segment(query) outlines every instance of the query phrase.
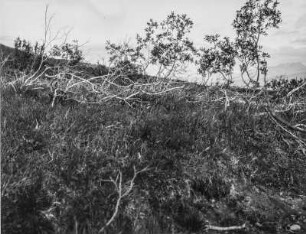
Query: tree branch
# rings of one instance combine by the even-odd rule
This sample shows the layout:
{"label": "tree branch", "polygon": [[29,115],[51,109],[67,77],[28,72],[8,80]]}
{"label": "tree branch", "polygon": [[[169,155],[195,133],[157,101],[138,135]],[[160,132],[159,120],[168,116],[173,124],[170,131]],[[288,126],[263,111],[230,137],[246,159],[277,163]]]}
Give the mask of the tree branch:
{"label": "tree branch", "polygon": [[217,226],[209,225],[206,226],[206,230],[210,230],[223,231],[238,230],[245,229],[246,227],[246,225],[244,224],[240,226],[221,227]]}
{"label": "tree branch", "polygon": [[132,190],[134,186],[134,182],[137,176],[138,175],[148,170],[148,167],[146,167],[141,170],[137,171],[135,166],[133,167],[134,173],[132,179],[128,182],[128,186],[124,192],[124,186],[122,183],[123,178],[122,177],[122,172],[119,170],[115,180],[112,178],[111,178],[108,180],[103,180],[101,181],[108,182],[109,182],[113,184],[118,195],[117,201],[116,202],[114,211],[111,217],[104,226],[100,229],[98,233],[103,233],[106,228],[114,221],[119,211],[120,203],[121,205],[121,200],[129,194]]}

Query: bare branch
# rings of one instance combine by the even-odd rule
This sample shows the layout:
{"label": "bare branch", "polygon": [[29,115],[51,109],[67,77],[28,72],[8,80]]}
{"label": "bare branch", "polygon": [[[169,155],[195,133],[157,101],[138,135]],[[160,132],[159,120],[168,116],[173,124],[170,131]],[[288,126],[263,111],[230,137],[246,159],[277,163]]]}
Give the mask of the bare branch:
{"label": "bare branch", "polygon": [[306,80],[305,82],[301,84],[301,85],[290,91],[287,95],[287,97],[293,96],[291,95],[296,92],[305,86],[306,86]]}
{"label": "bare branch", "polygon": [[121,200],[128,195],[129,195],[132,190],[134,186],[134,182],[137,176],[138,175],[148,170],[148,167],[146,167],[138,171],[137,171],[135,166],[133,167],[134,173],[132,179],[128,182],[126,183],[128,184],[126,189],[123,187],[125,187],[122,182],[123,178],[122,177],[122,172],[119,170],[115,180],[111,178],[109,179],[111,180],[101,180],[105,182],[110,182],[115,185],[115,189],[118,195],[117,201],[116,202],[114,211],[111,217],[107,222],[99,231],[99,233],[103,233],[106,228],[114,221],[119,211],[120,203],[121,205]]}
{"label": "bare branch", "polygon": [[306,130],[301,128],[297,126],[294,126],[289,123],[280,117],[276,115],[268,108],[267,107],[267,111],[272,119],[274,120],[279,124],[281,124],[287,127],[291,130],[300,132],[305,133],[306,133]]}
{"label": "bare branch", "polygon": [[245,229],[246,227],[246,225],[244,224],[240,226],[233,226],[225,227],[221,227],[217,226],[209,225],[206,226],[206,230],[224,231],[237,230]]}

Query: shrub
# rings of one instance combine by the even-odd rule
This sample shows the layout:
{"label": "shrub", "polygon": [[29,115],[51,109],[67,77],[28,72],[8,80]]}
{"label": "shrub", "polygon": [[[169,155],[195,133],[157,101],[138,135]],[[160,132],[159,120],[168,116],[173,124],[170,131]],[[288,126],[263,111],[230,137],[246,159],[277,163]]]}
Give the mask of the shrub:
{"label": "shrub", "polygon": [[28,41],[25,40],[18,37],[14,42],[14,55],[13,68],[19,70],[24,71],[28,73],[33,70],[37,70],[40,66],[44,58],[45,54],[45,45],[40,45],[37,41],[34,46]]}
{"label": "shrub", "polygon": [[84,59],[82,50],[80,50],[80,47],[77,40],[74,40],[70,43],[64,43],[60,45],[55,45],[51,48],[50,53],[51,56],[54,57],[64,59],[68,64],[69,65],[73,66],[77,64]]}

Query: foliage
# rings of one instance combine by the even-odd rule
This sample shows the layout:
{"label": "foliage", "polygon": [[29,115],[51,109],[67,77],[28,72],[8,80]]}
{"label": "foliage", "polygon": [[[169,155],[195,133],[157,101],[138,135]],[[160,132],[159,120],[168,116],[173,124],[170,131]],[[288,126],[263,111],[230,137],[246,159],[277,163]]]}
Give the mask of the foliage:
{"label": "foliage", "polygon": [[[23,74],[34,75],[32,74],[39,75],[47,67],[49,67],[49,73],[51,68],[61,65],[75,65],[84,59],[83,58],[82,52],[80,49],[77,41],[76,40],[71,43],[65,43],[61,45],[54,45],[50,51],[46,51],[45,44],[40,44],[36,41],[33,46],[32,43],[19,37],[14,40],[14,53],[11,61],[8,61],[5,65],[6,68],[16,69],[17,71],[25,73]],[[59,60],[54,58],[61,58]]]}
{"label": "foliage", "polygon": [[[233,26],[236,32],[236,37],[235,42],[238,54],[238,58],[241,64],[240,68],[242,76],[247,75],[247,81],[245,78],[244,80],[246,84],[251,83],[256,86],[259,86],[260,78],[260,72],[265,77],[267,73],[267,63],[266,58],[269,58],[269,54],[263,51],[260,41],[263,36],[266,36],[271,28],[278,28],[281,21],[281,13],[278,9],[279,2],[276,0],[248,0],[241,9],[237,12],[236,17],[233,23]],[[256,66],[256,74],[254,79],[249,72],[249,68]]]}
{"label": "foliage", "polygon": [[45,45],[40,45],[37,41],[34,46],[28,41],[27,42],[24,38],[23,40],[19,37],[17,37],[14,42],[14,49],[15,47],[14,56],[13,67],[16,69],[27,72],[27,73],[31,70],[35,70],[39,68],[40,64],[42,61],[45,54]]}
{"label": "foliage", "polygon": [[[234,42],[231,42],[229,38],[225,36],[223,40],[221,40],[219,35],[206,35],[204,40],[213,46],[210,48],[200,48],[199,73],[204,76],[216,73],[221,74],[223,79],[227,82],[228,86],[232,80],[232,72],[237,60],[238,60],[242,79],[245,85],[249,86],[250,84],[256,87],[258,87],[262,81],[266,81],[265,79],[268,71],[267,66],[267,60],[270,56],[267,52],[263,51],[263,47],[259,44],[262,37],[268,35],[268,31],[272,28],[278,28],[281,21],[281,14],[278,8],[278,1],[270,0],[248,0],[241,9],[237,11],[233,25],[236,35]],[[252,71],[255,67],[255,75]],[[260,79],[262,74],[264,80]]]}
{"label": "foliage", "polygon": [[[2,197],[2,211],[5,215],[2,218],[2,231],[5,231],[7,233],[39,233],[43,232],[48,233],[53,233],[54,231],[52,223],[41,212],[50,207],[52,199],[47,193],[46,189],[42,188],[42,180],[41,172],[38,173],[37,178],[33,178],[37,172],[33,171],[30,177],[25,177],[19,180],[19,181],[14,178],[14,182],[10,184],[6,187],[6,191]],[[4,182],[7,182],[6,177]]]}
{"label": "foliage", "polygon": [[299,80],[298,78],[292,79],[287,79],[283,77],[279,77],[281,78],[271,80],[271,81],[266,84],[266,87],[269,88],[276,89],[274,90],[280,89],[288,92],[285,93],[287,93],[291,90],[295,88],[297,88],[305,82],[305,79],[300,78]]}
{"label": "foliage", "polygon": [[[53,233],[73,233],[77,232],[97,233],[106,223],[112,215],[118,197],[115,186],[109,183],[110,177],[115,179],[120,170],[125,190],[133,176],[133,167],[139,170],[148,166],[149,169],[136,177],[132,192],[121,201],[116,219],[104,232],[109,233],[144,233],[154,230],[158,233],[170,233],[171,230],[201,232],[210,222],[225,226],[247,222],[255,233],[262,233],[256,227],[256,223],[274,222],[263,229],[262,234],[269,229],[277,229],[287,213],[270,201],[270,196],[281,193],[305,194],[306,190],[303,182],[305,162],[302,151],[291,136],[285,134],[271,122],[267,116],[257,117],[260,100],[250,106],[232,100],[226,109],[223,90],[217,87],[206,88],[199,86],[188,85],[182,90],[176,90],[170,93],[143,99],[138,106],[133,107],[114,101],[98,105],[78,104],[73,106],[59,103],[52,108],[49,103],[25,94],[16,94],[8,87],[2,91],[2,163],[3,219],[2,232],[7,233],[18,233],[20,229],[39,233],[41,231]],[[267,189],[265,193],[255,192],[256,188]],[[26,207],[35,207],[35,213]],[[228,95],[235,95],[228,89]]]}
{"label": "foliage", "polygon": [[145,31],[146,33],[144,37],[137,35],[137,41],[136,46],[132,47],[127,43],[119,44],[115,44],[108,41],[106,47],[107,50],[110,55],[110,61],[116,65],[120,65],[119,68],[120,69],[127,64],[129,68],[132,67],[132,71],[138,69],[138,73],[145,74],[149,66],[155,67],[157,77],[167,78],[171,76],[175,76],[184,69],[185,64],[193,61],[193,56],[196,52],[192,42],[191,42],[187,36],[193,26],[193,22],[184,14],[180,15],[173,12],[162,22],[156,22],[151,19],[147,24]]}
{"label": "foliage", "polygon": [[166,19],[159,23],[151,19],[147,24],[147,26],[145,29],[146,35],[143,37],[137,35],[137,42],[138,46],[142,49],[146,48],[149,49],[150,53],[149,59],[150,63],[158,65],[158,71],[157,76],[168,77],[171,75],[173,75],[181,69],[183,65],[189,62],[193,61],[193,56],[195,52],[193,44],[189,39],[187,35],[192,28],[193,24],[192,20],[184,14],[175,14],[173,11]]}
{"label": "foliage", "polygon": [[72,43],[67,43],[67,42],[60,45],[55,45],[51,48],[50,55],[53,57],[55,57],[63,59],[67,61],[69,65],[75,65],[77,64],[84,59],[82,50],[80,50],[80,47],[77,40],[73,40]]}
{"label": "foliage", "polygon": [[111,61],[109,62],[116,64],[123,61],[128,61],[135,62],[138,60],[141,55],[139,51],[137,51],[133,48],[126,42],[118,45],[110,42],[111,41],[107,41],[106,44],[106,49],[108,52],[110,56],[109,60]]}
{"label": "foliage", "polygon": [[[108,42],[107,46],[113,67],[93,66],[83,64],[47,65],[42,73],[31,69],[27,75],[21,75],[12,82],[9,70],[5,70],[1,87],[1,171],[2,221],[1,232],[6,233],[162,233],[201,233],[216,230],[229,231],[233,229],[241,233],[283,233],[287,231],[286,226],[294,222],[305,231],[306,160],[305,81],[283,81],[266,85],[262,90],[241,90],[229,87],[204,86],[182,82],[162,82],[155,77],[134,78],[141,68],[141,63],[147,61],[141,50],[151,46],[149,62],[160,65],[165,72],[162,76],[167,77],[167,72],[176,72],[176,66],[192,60],[193,47],[186,36],[193,24],[186,16],[172,14],[160,23],[150,21],[146,30],[147,34],[145,38],[138,37],[138,44],[134,49],[127,44],[118,45]],[[205,38],[213,46],[209,49],[202,49],[201,72],[222,73],[229,78],[235,62],[233,44],[228,38],[220,39],[217,34]],[[80,48],[70,45],[58,48],[60,55],[71,61],[83,54],[76,52]],[[261,6],[250,0],[238,15],[241,20],[244,14],[249,13]],[[272,2],[266,1],[262,9],[262,17],[276,13],[266,12]],[[26,41],[19,46],[30,53],[32,48]],[[262,34],[274,23],[262,25],[262,29],[255,27]],[[20,74],[21,67],[17,67],[14,72]],[[274,99],[275,90],[280,98]],[[122,77],[126,77],[127,83],[122,82]]]}
{"label": "foliage", "polygon": [[110,56],[109,60],[113,66],[114,73],[118,76],[126,76],[131,79],[132,79],[139,74],[143,73],[143,71],[141,71],[140,61],[142,58],[140,51],[136,49],[131,47],[128,43],[116,44],[112,43],[108,40],[106,43],[106,49],[108,53]]}
{"label": "foliage", "polygon": [[232,77],[233,69],[235,65],[235,60],[237,53],[233,44],[227,36],[222,40],[219,39],[220,36],[218,35],[206,35],[205,40],[210,44],[212,44],[212,47],[208,49],[206,48],[201,48],[199,66],[200,64],[199,73],[204,76],[208,75],[217,74],[217,73],[221,74],[225,82],[229,85],[233,82]]}

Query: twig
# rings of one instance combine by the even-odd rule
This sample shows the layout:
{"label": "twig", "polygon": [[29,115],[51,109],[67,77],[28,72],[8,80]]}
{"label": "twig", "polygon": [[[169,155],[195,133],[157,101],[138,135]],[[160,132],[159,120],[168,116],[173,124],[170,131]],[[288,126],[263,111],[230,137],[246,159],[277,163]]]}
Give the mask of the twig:
{"label": "twig", "polygon": [[266,108],[271,118],[273,119],[277,122],[288,127],[290,129],[294,131],[303,132],[301,133],[306,133],[306,130],[299,127],[297,126],[299,125],[293,126],[289,123],[281,118],[275,115],[270,109]]}
{"label": "twig", "polygon": [[287,97],[291,96],[292,94],[296,92],[300,89],[306,85],[306,80],[305,82],[301,84],[301,85],[290,91],[287,95]]}
{"label": "twig", "polygon": [[[290,130],[294,130],[297,128],[293,126],[288,123],[287,125],[285,121],[280,121],[280,119],[279,118],[275,118],[275,114],[274,116],[273,113],[267,108],[268,113],[271,119],[282,129],[290,135],[295,139],[296,139],[299,144],[305,146],[306,146],[306,143],[297,136],[294,134],[289,130],[282,125],[283,124],[288,127],[292,129]],[[304,133],[304,130],[303,131]]]}
{"label": "twig", "polygon": [[139,174],[148,170],[148,167],[146,167],[139,171],[136,170],[135,165],[134,168],[134,174],[132,178],[128,184],[129,184],[126,190],[124,191],[123,192],[124,189],[122,183],[122,172],[119,170],[115,180],[112,178],[111,178],[108,180],[101,180],[105,182],[110,182],[114,185],[116,190],[118,194],[118,198],[116,202],[115,208],[112,216],[107,222],[99,231],[99,233],[102,233],[115,219],[118,213],[122,198],[126,197],[132,190],[134,186],[134,182],[138,174]]}
{"label": "twig", "polygon": [[225,107],[225,110],[227,110],[227,109],[230,105],[230,101],[228,96],[226,90],[222,89],[220,90],[224,93],[225,97],[225,105],[224,103]]}
{"label": "twig", "polygon": [[55,89],[54,91],[52,100],[51,105],[52,109],[54,107],[56,96],[57,98],[57,93],[58,89]]}
{"label": "twig", "polygon": [[246,228],[246,225],[244,224],[240,226],[233,226],[225,227],[221,227],[217,226],[209,225],[206,226],[206,230],[210,230],[223,231],[238,230],[240,230]]}

